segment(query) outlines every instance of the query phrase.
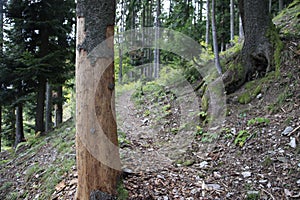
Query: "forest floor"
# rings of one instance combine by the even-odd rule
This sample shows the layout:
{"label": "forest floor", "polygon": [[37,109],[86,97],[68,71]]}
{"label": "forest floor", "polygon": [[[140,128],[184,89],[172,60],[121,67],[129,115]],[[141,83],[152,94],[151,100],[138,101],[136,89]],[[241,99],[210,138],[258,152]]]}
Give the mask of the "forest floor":
{"label": "forest floor", "polygon": [[[124,176],[124,187],[128,192],[128,199],[258,199],[300,199],[300,147],[299,143],[300,125],[300,56],[299,51],[289,51],[287,59],[283,62],[280,79],[276,79],[272,76],[257,80],[243,87],[235,93],[227,96],[227,114],[220,126],[218,137],[207,133],[217,131],[215,127],[208,129],[197,120],[193,123],[199,122],[195,132],[191,134],[181,135],[180,130],[185,130],[181,119],[183,111],[182,105],[188,104],[191,99],[189,95],[184,96],[185,102],[179,104],[171,92],[166,91],[157,101],[153,100],[155,91],[147,91],[138,99],[132,97],[136,94],[131,90],[117,95],[116,106],[121,147],[120,152],[125,171]],[[75,163],[74,126],[74,121],[70,120],[49,135],[36,140],[31,138],[26,144],[20,146],[15,152],[5,151],[0,153],[1,162],[0,177],[0,199],[73,199],[76,189],[77,175]],[[260,91],[249,103],[243,104],[239,103],[238,98],[249,90],[254,83],[255,87],[261,85]],[[285,46],[286,51],[300,47],[299,41],[289,41]],[[187,146],[181,145],[180,137],[189,142]],[[194,113],[195,109],[188,112]]]}
{"label": "forest floor", "polygon": [[[208,126],[206,113],[193,106],[195,98],[188,92],[181,96],[177,96],[170,88],[155,84],[144,86],[154,90],[128,90],[117,95],[116,106],[120,140],[120,151],[124,172],[123,184],[128,193],[128,199],[159,199],[163,200],[176,199],[204,200],[209,199],[270,199],[274,200],[289,199],[300,199],[300,47],[300,42],[299,38],[284,39],[285,46],[281,54],[282,65],[280,77],[275,79],[275,73],[248,83],[234,93],[226,96],[226,116],[215,126]],[[71,119],[46,136],[29,138],[14,151],[4,151],[0,153],[0,198],[9,200],[18,199],[73,199],[76,191],[77,175],[75,160],[75,135],[74,120]],[[242,96],[245,102],[245,96],[248,96],[247,102],[241,103]],[[201,98],[196,99],[201,105]]]}

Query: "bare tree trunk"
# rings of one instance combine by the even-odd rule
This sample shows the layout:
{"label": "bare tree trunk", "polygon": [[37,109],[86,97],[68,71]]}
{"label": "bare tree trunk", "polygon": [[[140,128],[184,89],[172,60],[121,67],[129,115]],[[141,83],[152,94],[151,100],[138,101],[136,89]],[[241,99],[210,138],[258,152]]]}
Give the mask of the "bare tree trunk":
{"label": "bare tree trunk", "polygon": [[0,152],[1,152],[2,138],[2,107],[0,104]]}
{"label": "bare tree trunk", "polygon": [[239,16],[239,38],[240,42],[242,40],[244,40],[244,34],[242,20],[240,14]]}
{"label": "bare tree trunk", "polygon": [[[117,192],[116,190],[121,168],[120,163],[115,115],[114,88],[114,68],[113,57],[114,47],[113,42],[115,14],[115,1],[102,0],[96,1],[78,1],[77,6],[77,40],[76,63],[76,145],[77,155],[78,185],[75,200],[100,199],[114,199]],[[96,47],[101,44],[105,51],[97,52]],[[104,39],[107,42],[103,43]]]}
{"label": "bare tree trunk", "polygon": [[269,0],[269,13],[273,12],[272,11],[272,0]]}
{"label": "bare tree trunk", "polygon": [[218,44],[217,37],[217,33],[215,19],[215,0],[212,0],[212,7],[211,11],[212,11],[211,13],[212,17],[211,15],[212,21],[212,29],[213,43],[213,47],[215,59],[215,65],[217,70],[220,75],[222,74],[222,71],[220,63],[219,55]]}
{"label": "bare tree trunk", "polygon": [[35,131],[37,132],[41,132],[43,133],[45,129],[44,115],[45,99],[45,98],[46,80],[43,78],[39,78],[38,88],[37,95],[37,105],[36,110],[35,127]]}
{"label": "bare tree trunk", "polygon": [[[3,52],[3,0],[0,0],[0,56],[2,56]],[[2,107],[2,103],[1,101],[0,108],[0,153],[1,151],[1,146],[2,142],[1,144],[2,132]]]}
{"label": "bare tree trunk", "polygon": [[279,13],[283,8],[283,0],[279,0]]}
{"label": "bare tree trunk", "polygon": [[24,141],[25,141],[23,126],[23,105],[20,103],[19,103],[16,108],[16,129],[15,142],[14,147],[17,147],[18,144]]}
{"label": "bare tree trunk", "polygon": [[63,101],[64,103],[63,98],[63,88],[60,84],[57,88],[57,95],[55,114],[55,126],[57,126],[63,122]]}
{"label": "bare tree trunk", "polygon": [[209,38],[211,37],[209,37],[210,35],[210,0],[207,0],[206,7],[206,35],[205,39],[206,37],[205,41],[208,46],[210,40]]}
{"label": "bare tree trunk", "polygon": [[53,121],[52,123],[52,88],[49,82],[47,82],[46,87],[46,113],[45,111],[46,116],[45,125],[45,131],[47,132],[51,131],[53,126],[52,125]]}
{"label": "bare tree trunk", "polygon": [[160,51],[158,46],[157,48],[158,42],[158,40],[160,36],[160,30],[159,32],[160,22],[160,18],[159,20],[161,10],[160,5],[161,4],[160,0],[157,0],[157,5],[156,18],[156,22],[155,37],[155,41],[154,58],[154,78],[158,78],[159,76],[159,65],[160,61],[159,56],[160,58]]}
{"label": "bare tree trunk", "polygon": [[234,39],[234,18],[235,20],[234,11],[234,0],[230,0],[230,40],[233,41]]}

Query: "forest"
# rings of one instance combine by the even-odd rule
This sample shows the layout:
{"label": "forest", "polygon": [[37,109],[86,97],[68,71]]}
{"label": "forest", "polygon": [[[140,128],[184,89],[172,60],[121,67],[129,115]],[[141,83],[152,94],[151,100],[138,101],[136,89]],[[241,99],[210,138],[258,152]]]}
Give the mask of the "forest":
{"label": "forest", "polygon": [[294,0],[202,0],[119,0],[115,1],[99,0],[0,0],[0,185],[0,199],[104,199],[191,199],[300,199],[300,148],[299,144],[300,128],[300,0]]}

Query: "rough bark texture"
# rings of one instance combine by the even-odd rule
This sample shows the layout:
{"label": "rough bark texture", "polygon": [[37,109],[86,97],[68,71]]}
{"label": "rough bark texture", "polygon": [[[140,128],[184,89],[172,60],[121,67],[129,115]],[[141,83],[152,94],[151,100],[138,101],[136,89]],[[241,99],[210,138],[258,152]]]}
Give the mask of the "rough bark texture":
{"label": "rough bark texture", "polygon": [[212,0],[212,8],[211,12],[212,18],[211,16],[212,24],[212,29],[213,43],[213,47],[215,59],[215,65],[217,70],[220,75],[222,74],[222,71],[220,63],[219,54],[218,46],[217,35],[216,25],[215,14],[215,0]]}
{"label": "rough bark texture", "polygon": [[210,33],[209,35],[210,30],[209,32],[210,26],[210,0],[207,0],[206,7],[206,12],[207,10],[206,15],[206,35],[205,39],[206,37],[205,41],[208,46],[209,43],[209,37]]}
{"label": "rough bark texture", "polygon": [[246,72],[250,76],[256,71],[270,71],[274,67],[272,62],[273,56],[272,58],[273,50],[270,38],[268,38],[268,31],[271,31],[273,25],[267,7],[268,9],[267,1],[253,0],[244,0],[243,7],[244,13],[243,20],[242,18],[243,23],[245,38],[244,45],[242,51],[242,57],[246,68]]}
{"label": "rough bark texture", "polygon": [[14,145],[15,147],[20,143],[24,141],[25,141],[23,126],[23,106],[22,104],[18,104],[16,108],[16,130],[15,143]]}
{"label": "rough bark texture", "polygon": [[52,101],[52,86],[47,81],[46,88],[46,116],[45,131],[47,132],[51,130],[52,130]]}
{"label": "rough bark texture", "polygon": [[234,17],[235,19],[234,12],[234,0],[230,0],[230,40],[233,40],[234,38]]}
{"label": "rough bark texture", "polygon": [[77,158],[78,180],[78,187],[75,199],[79,200],[92,199],[113,199],[116,194],[116,190],[120,172],[120,163],[115,116],[114,97],[114,75],[113,52],[113,38],[114,26],[115,6],[114,1],[102,0],[80,0],[77,5],[77,39],[76,66],[76,142]]}
{"label": "rough bark texture", "polygon": [[239,66],[226,72],[223,78],[225,83],[227,93],[233,92],[248,80],[250,80],[258,75],[263,76],[265,73],[274,69],[274,63],[273,59],[274,49],[274,41],[271,41],[272,37],[271,38],[270,34],[276,34],[275,30],[268,12],[268,1],[252,0],[239,0],[239,7],[243,26],[244,34],[244,43],[239,62]]}
{"label": "rough bark texture", "polygon": [[57,87],[57,97],[56,97],[57,99],[55,111],[55,126],[57,126],[63,122],[63,89],[61,85]]}
{"label": "rough bark texture", "polygon": [[42,132],[42,134],[45,130],[44,114],[45,100],[46,81],[46,79],[42,78],[39,78],[38,88],[37,95],[37,105],[36,110],[35,127],[35,131],[38,132]]}

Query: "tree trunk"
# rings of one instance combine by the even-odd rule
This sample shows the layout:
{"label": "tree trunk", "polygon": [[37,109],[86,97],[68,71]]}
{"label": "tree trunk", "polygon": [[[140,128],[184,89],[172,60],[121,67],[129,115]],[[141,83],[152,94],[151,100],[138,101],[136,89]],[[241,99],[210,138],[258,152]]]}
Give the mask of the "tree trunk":
{"label": "tree trunk", "polygon": [[279,0],[279,13],[283,8],[283,0]]}
{"label": "tree trunk", "polygon": [[[3,52],[3,0],[0,0],[0,56],[2,56]],[[2,142],[1,144],[2,132],[2,106],[1,104],[0,107],[0,153],[1,151],[1,146]],[[0,103],[2,104],[2,102]]]}
{"label": "tree trunk", "polygon": [[[46,78],[43,74],[39,74],[38,81],[37,101],[36,118],[36,124],[35,131],[43,133],[45,130],[45,123],[44,119],[45,109],[45,103],[46,81],[47,83]],[[47,28],[40,30],[41,38],[40,51],[40,55],[38,55],[42,58],[46,56],[48,54],[49,50],[49,33],[47,29]]]}
{"label": "tree trunk", "polygon": [[45,78],[39,78],[38,82],[37,101],[36,113],[35,124],[35,131],[43,133],[45,130],[44,116],[45,98],[46,80]]}
{"label": "tree trunk", "polygon": [[0,152],[1,152],[2,138],[2,105],[0,105]]}
{"label": "tree trunk", "polygon": [[55,126],[57,126],[63,122],[63,89],[62,85],[61,85],[57,87],[57,97],[55,113]]}
{"label": "tree trunk", "polygon": [[47,82],[46,87],[46,116],[45,127],[45,131],[47,132],[51,131],[53,126],[52,125],[53,121],[52,123],[52,87],[49,82]]}
{"label": "tree trunk", "polygon": [[269,13],[273,12],[272,11],[272,0],[269,0]]}
{"label": "tree trunk", "polygon": [[[234,91],[247,81],[252,79],[254,74],[258,74],[263,75],[267,72],[274,69],[274,61],[273,57],[275,48],[280,48],[277,45],[280,40],[273,24],[270,17],[268,7],[268,1],[252,0],[239,0],[239,8],[241,16],[245,38],[239,62],[241,64],[236,64],[236,69],[229,71],[227,71],[223,78],[227,92],[230,93]],[[275,42],[275,38],[277,38]]]}
{"label": "tree trunk", "polygon": [[239,15],[239,39],[240,41],[244,40],[244,35],[243,26],[242,22],[241,15]]}
{"label": "tree trunk", "polygon": [[205,41],[207,45],[209,45],[209,41],[211,40],[209,38],[210,34],[210,30],[209,32],[210,28],[210,0],[207,0],[206,7],[206,34]]}
{"label": "tree trunk", "polygon": [[16,129],[15,142],[14,147],[17,147],[18,144],[25,141],[24,133],[23,128],[23,105],[20,103],[19,103],[16,108]]}
{"label": "tree trunk", "polygon": [[160,28],[160,18],[159,20],[161,10],[160,5],[161,4],[160,0],[157,0],[157,5],[156,18],[156,22],[155,37],[155,41],[154,58],[154,78],[158,78],[159,77],[159,73],[160,53],[159,47],[156,46],[159,44],[158,42],[160,35],[159,26]]}
{"label": "tree trunk", "polygon": [[[103,0],[97,1],[78,1],[77,6],[77,40],[76,63],[76,145],[77,155],[78,185],[75,199],[79,200],[96,199],[111,199],[115,196],[120,173],[120,163],[115,115],[114,88],[114,68],[113,57],[114,48],[113,43],[115,12],[115,1]],[[99,53],[98,49],[102,49]],[[101,48],[97,47],[101,45]]]}
{"label": "tree trunk", "polygon": [[275,32],[271,18],[268,12],[268,1],[263,1],[257,0],[253,1],[247,0],[242,0],[244,1],[242,9],[244,14],[244,19],[242,19],[245,37],[244,45],[242,51],[242,56],[243,62],[245,66],[245,73],[251,76],[256,70],[265,72],[269,71],[274,67],[272,62],[273,58],[273,48],[268,34],[273,31]]}
{"label": "tree trunk", "polygon": [[235,19],[234,12],[234,0],[230,0],[230,40],[233,41],[234,39],[234,17]]}
{"label": "tree trunk", "polygon": [[212,0],[211,19],[212,17],[212,29],[213,43],[213,47],[215,59],[215,65],[217,70],[220,75],[222,74],[222,71],[220,63],[219,54],[218,46],[217,35],[215,15],[215,0]]}

